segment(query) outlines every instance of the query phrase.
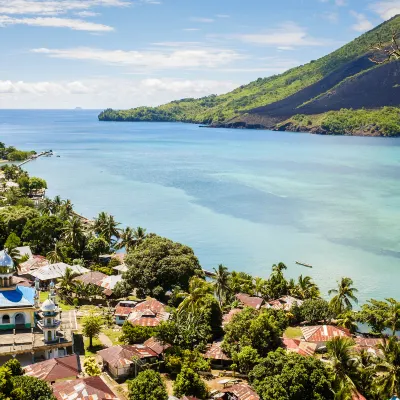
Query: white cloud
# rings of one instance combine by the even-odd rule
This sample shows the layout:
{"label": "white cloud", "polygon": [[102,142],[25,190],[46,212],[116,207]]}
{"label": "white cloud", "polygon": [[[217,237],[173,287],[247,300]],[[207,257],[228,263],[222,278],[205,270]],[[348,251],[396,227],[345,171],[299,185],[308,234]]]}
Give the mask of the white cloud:
{"label": "white cloud", "polygon": [[46,55],[53,58],[93,61],[110,65],[125,66],[151,70],[156,70],[180,68],[215,68],[219,66],[228,64],[244,57],[232,50],[195,47],[184,49],[178,49],[172,46],[171,48],[157,51],[136,51],[114,50],[107,50],[92,48],[51,49],[45,48],[32,49],[32,52]]}
{"label": "white cloud", "polygon": [[217,14],[216,17],[219,18],[224,18],[222,19],[226,18],[230,18],[230,15],[226,14]]}
{"label": "white cloud", "polygon": [[83,18],[90,17],[95,17],[100,15],[100,13],[98,13],[90,11],[82,11],[80,12],[76,12],[75,15],[79,15],[78,16]]}
{"label": "white cloud", "polygon": [[334,12],[327,12],[323,14],[322,13],[322,17],[332,23],[337,23],[339,18],[339,17],[338,13]]}
{"label": "white cloud", "polygon": [[238,34],[232,35],[229,37],[234,38],[246,43],[250,43],[259,45],[283,47],[314,46],[326,45],[326,40],[314,38],[308,35],[306,30],[302,27],[293,22],[286,22],[274,29],[269,30],[262,33],[248,34]]}
{"label": "white cloud", "polygon": [[58,15],[72,11],[87,10],[93,7],[99,6],[100,7],[122,7],[131,5],[131,1],[127,0],[50,0],[0,0],[0,13],[5,14],[21,14],[44,15]]}
{"label": "white cloud", "polygon": [[12,81],[0,81],[0,108],[73,108],[78,106],[101,109],[109,107],[118,108],[136,107],[142,105],[149,105],[153,106],[173,100],[188,97],[200,97],[211,94],[221,94],[236,88],[240,84],[230,81],[170,79],[166,78],[152,79],[142,79],[144,80],[112,79],[85,80],[72,82],[34,82]]}
{"label": "white cloud", "polygon": [[211,23],[215,21],[214,19],[210,18],[194,17],[193,16],[190,20],[194,22],[207,23]]}
{"label": "white cloud", "polygon": [[352,24],[352,29],[358,32],[364,32],[369,30],[373,28],[374,26],[367,18],[364,14],[355,12],[356,11],[351,11],[351,15],[352,15],[356,18],[357,22],[353,25]]}
{"label": "white cloud", "polygon": [[186,28],[182,30],[185,31],[190,31],[188,32],[193,31],[200,31],[200,29],[198,28]]}
{"label": "white cloud", "polygon": [[338,6],[343,6],[347,5],[347,4],[346,0],[335,0],[335,4]]}
{"label": "white cloud", "polygon": [[386,20],[391,18],[398,14],[400,14],[400,0],[382,0],[384,1],[379,1],[375,2],[370,5],[370,9],[379,15],[382,19]]}
{"label": "white cloud", "polygon": [[95,23],[90,22],[78,19],[63,18],[55,17],[45,17],[23,18],[15,18],[7,16],[0,16],[0,27],[5,27],[11,25],[24,25],[46,27],[52,27],[67,28],[75,30],[98,32],[102,32],[113,31],[114,28],[106,25]]}

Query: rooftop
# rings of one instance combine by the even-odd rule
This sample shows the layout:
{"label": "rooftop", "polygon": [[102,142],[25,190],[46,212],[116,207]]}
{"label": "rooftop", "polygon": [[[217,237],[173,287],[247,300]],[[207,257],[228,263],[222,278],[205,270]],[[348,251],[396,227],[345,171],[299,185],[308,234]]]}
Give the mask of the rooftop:
{"label": "rooftop", "polygon": [[0,290],[0,308],[5,308],[26,307],[33,307],[35,303],[34,298],[35,294],[35,290],[34,288],[18,285],[15,289],[11,290]]}
{"label": "rooftop", "polygon": [[162,354],[167,349],[171,347],[171,345],[169,344],[163,344],[154,337],[152,337],[150,338],[144,342],[144,345],[152,350],[158,355]]}
{"label": "rooftop", "polygon": [[235,295],[236,299],[240,301],[243,305],[244,306],[250,307],[258,310],[262,305],[264,302],[263,298],[247,295],[249,294],[240,293]]}
{"label": "rooftop", "polygon": [[242,311],[242,309],[238,308],[234,308],[229,311],[229,313],[223,315],[223,319],[222,324],[225,325],[229,323],[232,319],[234,315]]}
{"label": "rooftop", "polygon": [[37,255],[33,255],[31,258],[24,262],[20,264],[19,263],[18,274],[21,275],[30,274],[31,272],[47,265],[49,265],[49,261],[43,256]]}
{"label": "rooftop", "polygon": [[205,358],[215,360],[224,360],[228,361],[231,360],[223,351],[221,347],[222,341],[216,341],[209,347],[204,355]]}
{"label": "rooftop", "polygon": [[44,281],[56,279],[60,278],[64,276],[67,268],[71,269],[72,271],[80,275],[81,275],[91,271],[84,267],[77,265],[69,265],[61,262],[59,263],[51,264],[40,268],[32,272],[31,275],[40,280]]}
{"label": "rooftop", "polygon": [[59,400],[97,400],[114,399],[118,400],[118,398],[108,386],[102,378],[98,376],[81,379],[57,382],[52,385],[55,397]]}
{"label": "rooftop", "polygon": [[102,283],[103,279],[107,278],[107,275],[101,272],[97,271],[91,271],[89,272],[84,274],[78,277],[74,278],[74,280],[83,282],[85,284],[91,284],[99,286],[101,286],[101,281]]}
{"label": "rooftop", "polygon": [[288,351],[294,352],[304,356],[311,356],[315,353],[317,345],[317,344],[299,340],[300,339],[295,339],[283,338],[282,340],[282,344],[284,348]]}
{"label": "rooftop", "polygon": [[306,341],[313,342],[326,342],[331,340],[336,337],[351,337],[350,331],[345,328],[340,327],[331,325],[319,325],[315,326],[307,326],[301,327],[302,334]]}
{"label": "rooftop", "polygon": [[102,357],[103,360],[111,366],[115,368],[120,367],[125,367],[129,365],[133,364],[132,358],[137,357],[141,359],[153,357],[157,357],[159,355],[150,348],[144,345],[116,345],[97,352],[98,355]]}
{"label": "rooftop", "polygon": [[74,354],[66,357],[49,359],[45,361],[30,365],[24,368],[26,375],[35,377],[42,380],[49,382],[53,382],[57,380],[78,377],[81,370],[78,356]]}
{"label": "rooftop", "polygon": [[260,398],[254,390],[248,385],[243,383],[244,384],[237,384],[223,390],[224,392],[234,394],[238,400],[260,400]]}

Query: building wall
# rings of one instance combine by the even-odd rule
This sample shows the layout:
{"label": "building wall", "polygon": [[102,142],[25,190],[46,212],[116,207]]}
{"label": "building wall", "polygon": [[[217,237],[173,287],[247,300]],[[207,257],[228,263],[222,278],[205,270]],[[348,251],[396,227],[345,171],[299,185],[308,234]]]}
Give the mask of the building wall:
{"label": "building wall", "polygon": [[118,325],[123,325],[124,323],[127,319],[127,317],[121,316],[116,316],[115,318],[117,326]]}
{"label": "building wall", "polygon": [[[8,310],[3,310],[1,311],[0,312],[0,330],[14,329],[15,327],[15,319],[18,314],[22,314],[24,315],[25,325],[24,323],[25,328],[30,328],[32,327],[34,323],[33,316],[33,312],[30,310],[14,310],[6,311]],[[2,318],[5,316],[9,316],[9,322],[6,322],[6,319]]]}

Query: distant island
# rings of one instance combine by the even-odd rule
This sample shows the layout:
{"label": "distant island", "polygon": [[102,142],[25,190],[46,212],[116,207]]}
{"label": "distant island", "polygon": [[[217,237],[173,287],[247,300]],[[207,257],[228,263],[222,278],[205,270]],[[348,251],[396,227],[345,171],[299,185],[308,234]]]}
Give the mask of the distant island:
{"label": "distant island", "polygon": [[400,136],[400,61],[377,64],[371,61],[371,49],[380,37],[382,43],[390,43],[393,32],[400,32],[400,14],[326,56],[290,70],[282,74],[259,79],[223,95],[212,95],[198,99],[190,98],[175,101],[156,107],[140,107],[127,110],[119,110],[107,109],[99,114],[99,121],[131,121],[182,122],[195,123],[215,127],[254,129],[267,129],[283,131],[296,131],[326,134],[383,136]]}

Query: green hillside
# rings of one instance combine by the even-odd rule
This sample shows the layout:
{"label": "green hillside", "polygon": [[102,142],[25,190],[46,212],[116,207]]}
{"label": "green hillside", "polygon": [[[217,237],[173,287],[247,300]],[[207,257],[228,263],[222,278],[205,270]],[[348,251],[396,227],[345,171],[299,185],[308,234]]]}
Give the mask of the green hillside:
{"label": "green hillside", "polygon": [[[378,35],[384,43],[390,41],[393,30],[400,31],[400,14],[368,32],[339,49],[328,55],[310,63],[292,69],[282,74],[265,78],[260,78],[247,85],[242,86],[226,94],[218,96],[214,95],[197,99],[184,99],[176,101],[157,107],[142,107],[126,110],[117,110],[107,109],[99,115],[99,120],[130,121],[173,121],[192,122],[204,124],[223,124],[227,121],[239,118],[244,112],[274,103],[293,95],[314,84],[338,69],[368,53],[373,45],[376,44]],[[371,68],[374,66],[371,62],[366,68]],[[317,94],[322,95],[324,90]]]}

